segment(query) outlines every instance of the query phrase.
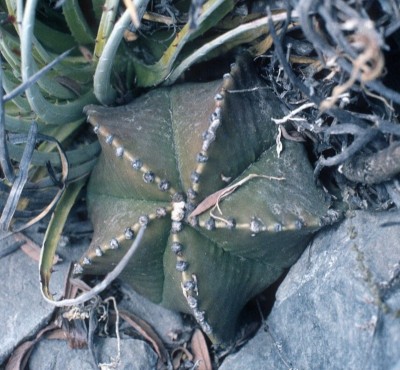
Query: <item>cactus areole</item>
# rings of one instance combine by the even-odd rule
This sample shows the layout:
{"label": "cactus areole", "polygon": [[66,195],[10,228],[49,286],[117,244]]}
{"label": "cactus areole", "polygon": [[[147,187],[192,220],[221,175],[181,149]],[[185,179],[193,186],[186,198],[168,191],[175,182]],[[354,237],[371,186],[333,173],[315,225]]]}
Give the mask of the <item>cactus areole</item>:
{"label": "cactus areole", "polygon": [[286,141],[279,159],[276,148],[277,127],[270,118],[283,116],[279,101],[254,70],[250,59],[242,55],[221,81],[178,85],[171,88],[156,88],[127,106],[112,108],[91,105],[86,108],[86,113],[102,145],[102,153],[91,177],[88,189],[89,212],[94,226],[94,236],[88,251],[75,266],[75,274],[104,274],[110,271],[128,250],[141,224],[148,224],[143,240],[120,277],[142,295],[168,308],[191,314],[214,343],[227,343],[234,338],[238,316],[248,301],[279,278],[282,272],[297,260],[315,231],[319,229],[329,207],[322,191],[315,186],[311,168],[302,144]]}

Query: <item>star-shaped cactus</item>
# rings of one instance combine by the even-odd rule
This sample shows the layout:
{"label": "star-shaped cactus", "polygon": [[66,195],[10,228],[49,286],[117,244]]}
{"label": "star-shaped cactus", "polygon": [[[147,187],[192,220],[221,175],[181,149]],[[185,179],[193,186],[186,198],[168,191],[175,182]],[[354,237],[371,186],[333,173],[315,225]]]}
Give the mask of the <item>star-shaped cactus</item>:
{"label": "star-shaped cactus", "polygon": [[76,273],[104,274],[110,271],[128,250],[141,224],[148,224],[143,240],[121,277],[137,291],[155,302],[176,310],[192,314],[214,343],[227,342],[233,338],[239,313],[249,300],[272,283],[297,260],[314,232],[319,228],[328,208],[323,192],[314,185],[312,171],[303,145],[286,141],[279,159],[275,145],[277,128],[270,118],[282,116],[279,101],[258,76],[248,57],[241,56],[221,81],[178,85],[171,88],[156,88],[127,106],[112,108],[90,105],[86,109],[89,121],[98,135],[102,146],[102,153],[91,178],[88,190],[89,211],[95,228],[91,247],[76,266]]}

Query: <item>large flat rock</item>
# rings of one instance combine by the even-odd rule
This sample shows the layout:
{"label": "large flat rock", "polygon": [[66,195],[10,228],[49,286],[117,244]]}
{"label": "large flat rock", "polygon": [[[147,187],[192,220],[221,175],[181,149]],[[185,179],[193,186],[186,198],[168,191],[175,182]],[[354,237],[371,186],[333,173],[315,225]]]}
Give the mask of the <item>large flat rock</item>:
{"label": "large flat rock", "polygon": [[[50,320],[54,310],[53,306],[44,301],[40,292],[38,263],[33,260],[20,250],[8,255],[0,260],[0,334],[0,365],[4,362],[18,344],[33,335]],[[84,240],[78,245],[61,247],[59,252],[63,258],[63,262],[55,266],[55,272],[52,276],[51,287],[51,291],[55,293],[61,293],[63,288],[64,281],[69,262],[81,255],[89,242]],[[29,235],[40,245],[43,235],[38,233],[33,232]]]}
{"label": "large flat rock", "polygon": [[274,369],[372,369],[399,369],[400,359],[400,212],[372,213],[359,211],[355,213],[339,225],[321,232],[293,267],[278,290],[276,302],[264,328],[243,348],[237,353],[228,357],[219,370]]}

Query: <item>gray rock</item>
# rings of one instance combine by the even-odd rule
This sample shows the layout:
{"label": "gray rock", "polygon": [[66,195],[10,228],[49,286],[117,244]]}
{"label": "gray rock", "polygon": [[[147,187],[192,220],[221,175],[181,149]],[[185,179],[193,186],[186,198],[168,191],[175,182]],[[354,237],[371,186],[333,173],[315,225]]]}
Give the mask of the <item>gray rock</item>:
{"label": "gray rock", "polygon": [[151,325],[154,330],[160,337],[163,342],[169,345],[176,345],[184,342],[188,340],[191,334],[192,329],[184,324],[181,314],[167,309],[159,305],[153,303],[144,297],[135,292],[131,287],[126,284],[121,283],[121,287],[124,297],[119,304],[119,309],[124,309],[134,314]]}
{"label": "gray rock", "polygon": [[[67,342],[60,340],[42,340],[36,347],[31,356],[28,367],[32,370],[95,370],[100,368],[95,364],[89,349],[73,349],[69,348]],[[109,368],[121,370],[149,370],[156,369],[157,363],[157,356],[147,343],[139,340],[131,339],[123,339],[121,342],[121,354],[120,361],[118,366]],[[109,364],[115,360],[117,355],[117,340],[113,338],[96,338],[95,343],[95,350],[99,363],[104,364]]]}
{"label": "gray rock", "polygon": [[277,300],[267,321],[267,331],[262,329],[258,333],[244,348],[237,353],[228,357],[219,370],[274,369],[372,369],[398,369],[400,361],[400,212],[371,213],[359,211],[338,226],[323,231],[318,235],[299,260],[292,268],[277,292]]}
{"label": "gray rock", "polygon": [[390,370],[400,370],[400,360],[396,363],[397,364],[393,366]]}
{"label": "gray rock", "polygon": [[18,251],[4,258],[0,262],[0,276],[2,283],[0,287],[0,324],[0,363],[2,363],[11,352],[16,345],[25,338],[34,334],[48,321],[53,311],[53,307],[44,301],[39,290],[38,269],[37,264],[33,261],[21,251]]}
{"label": "gray rock", "polygon": [[[0,334],[0,364],[2,364],[20,342],[33,335],[49,321],[54,310],[53,306],[44,301],[40,292],[38,264],[19,249],[13,253],[8,255],[0,260]],[[62,263],[55,266],[55,272],[52,277],[51,284],[51,291],[56,293],[62,293],[64,281],[68,266],[68,262],[77,255],[81,254],[88,244],[88,240],[75,248],[66,247],[62,248],[64,253],[61,253],[64,259]],[[43,236],[37,233],[29,236],[40,244]],[[55,298],[60,297],[56,295]]]}

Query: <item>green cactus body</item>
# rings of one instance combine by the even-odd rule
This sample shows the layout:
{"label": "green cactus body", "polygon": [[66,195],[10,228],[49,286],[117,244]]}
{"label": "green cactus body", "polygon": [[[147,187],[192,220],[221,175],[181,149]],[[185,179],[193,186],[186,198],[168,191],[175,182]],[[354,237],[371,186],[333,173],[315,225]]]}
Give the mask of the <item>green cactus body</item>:
{"label": "green cactus body", "polygon": [[[303,147],[300,143],[285,142],[283,151],[278,159],[275,142],[277,129],[270,117],[282,117],[279,101],[258,77],[247,57],[240,57],[222,81],[198,84],[187,84],[153,90],[126,106],[114,108],[88,106],[85,112],[99,137],[103,150],[90,181],[88,192],[89,208],[94,227],[94,235],[90,248],[75,267],[76,274],[104,274],[110,271],[127,251],[141,223],[147,223],[147,230],[139,248],[121,276],[139,293],[169,308],[192,314],[205,332],[216,343],[228,342],[233,338],[239,313],[249,300],[272,283],[297,260],[315,231],[319,229],[329,207],[322,191],[314,186],[312,170]],[[231,190],[217,201],[209,196],[227,187]],[[220,208],[195,208],[206,199]],[[242,181],[236,189],[228,186]],[[270,179],[264,176],[274,176],[285,180]]]}

